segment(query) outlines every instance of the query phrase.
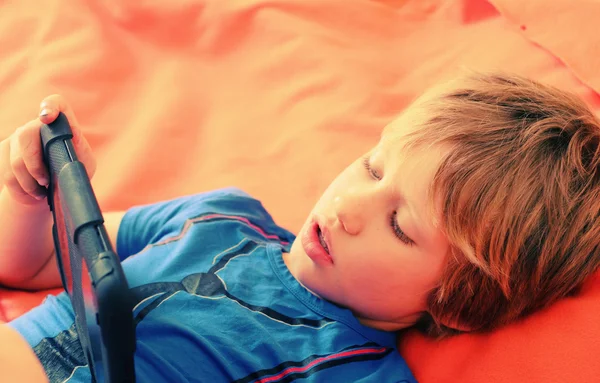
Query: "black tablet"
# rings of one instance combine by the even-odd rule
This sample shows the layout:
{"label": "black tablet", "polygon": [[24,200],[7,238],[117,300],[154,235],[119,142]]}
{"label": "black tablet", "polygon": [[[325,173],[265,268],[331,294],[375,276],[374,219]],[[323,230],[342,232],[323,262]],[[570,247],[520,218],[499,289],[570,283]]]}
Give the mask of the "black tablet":
{"label": "black tablet", "polygon": [[83,163],[78,160],[72,141],[72,132],[66,116],[60,113],[57,119],[49,125],[43,125],[41,131],[44,159],[50,173],[50,182],[48,188],[48,202],[54,218],[53,230],[55,250],[63,285],[71,300],[74,309],[76,329],[94,382],[135,382],[134,360],[135,342],[135,327],[133,321],[133,300],[118,257],[112,248],[105,229],[102,214]]}

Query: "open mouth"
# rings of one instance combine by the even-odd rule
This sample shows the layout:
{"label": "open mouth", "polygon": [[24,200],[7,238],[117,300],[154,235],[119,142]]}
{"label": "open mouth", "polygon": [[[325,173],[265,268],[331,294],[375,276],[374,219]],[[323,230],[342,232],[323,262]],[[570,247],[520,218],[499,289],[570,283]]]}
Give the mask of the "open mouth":
{"label": "open mouth", "polygon": [[317,265],[324,267],[330,267],[334,264],[331,252],[329,234],[326,226],[321,227],[315,219],[313,219],[309,228],[308,228],[302,232],[301,241],[304,251],[309,258]]}
{"label": "open mouth", "polygon": [[329,253],[329,249],[326,242],[324,238],[321,230],[319,226],[317,224],[317,234],[321,245],[327,253],[328,255]]}

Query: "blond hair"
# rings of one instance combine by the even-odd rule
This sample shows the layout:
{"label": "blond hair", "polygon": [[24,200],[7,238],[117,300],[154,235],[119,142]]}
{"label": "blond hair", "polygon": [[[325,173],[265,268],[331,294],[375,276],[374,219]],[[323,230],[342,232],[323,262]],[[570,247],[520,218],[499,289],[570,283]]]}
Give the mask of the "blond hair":
{"label": "blond hair", "polygon": [[429,101],[427,105],[432,116],[411,138],[411,144],[445,145],[451,149],[443,159],[432,183],[432,194],[440,207],[441,225],[451,245],[449,259],[439,285],[429,294],[427,330],[430,334],[445,335],[461,328],[486,331],[521,318],[577,291],[585,279],[599,267],[600,255],[600,123],[582,101],[568,93],[521,77],[499,74],[468,76],[462,84]]}

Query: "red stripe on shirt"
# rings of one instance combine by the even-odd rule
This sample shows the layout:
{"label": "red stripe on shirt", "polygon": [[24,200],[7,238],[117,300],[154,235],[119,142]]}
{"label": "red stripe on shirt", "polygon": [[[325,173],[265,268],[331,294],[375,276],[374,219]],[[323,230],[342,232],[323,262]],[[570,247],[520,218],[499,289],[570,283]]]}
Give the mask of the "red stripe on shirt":
{"label": "red stripe on shirt", "polygon": [[343,352],[323,357],[316,359],[305,366],[299,367],[290,367],[286,369],[280,373],[276,375],[265,378],[255,381],[255,383],[270,383],[275,382],[291,374],[296,373],[301,373],[306,371],[321,363],[332,360],[337,359],[360,355],[369,354],[379,354],[384,352],[388,349],[382,347],[380,348],[370,348],[348,351]]}

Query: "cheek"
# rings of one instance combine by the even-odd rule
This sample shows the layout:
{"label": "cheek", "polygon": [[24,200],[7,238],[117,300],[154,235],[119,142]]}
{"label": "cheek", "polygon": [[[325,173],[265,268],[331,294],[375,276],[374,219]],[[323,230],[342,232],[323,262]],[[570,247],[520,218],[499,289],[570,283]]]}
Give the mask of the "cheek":
{"label": "cheek", "polygon": [[371,252],[363,256],[359,254],[340,265],[342,273],[341,277],[347,281],[348,289],[360,288],[365,293],[376,295],[394,293],[396,294],[422,296],[432,289],[439,278],[439,270],[430,263],[413,259],[414,254],[392,255],[385,253],[377,253]]}

